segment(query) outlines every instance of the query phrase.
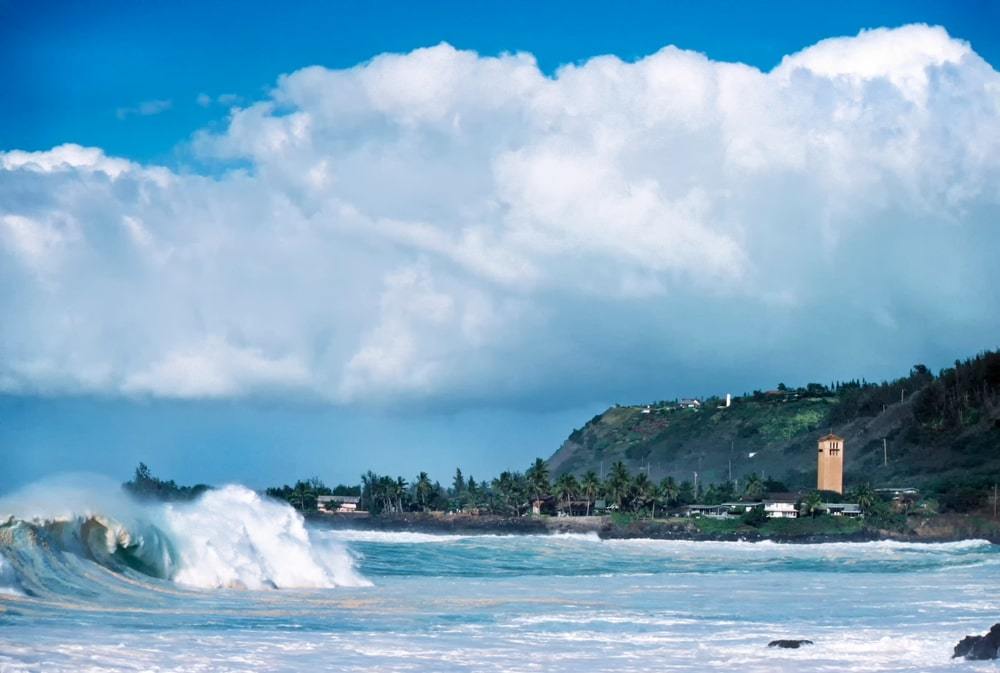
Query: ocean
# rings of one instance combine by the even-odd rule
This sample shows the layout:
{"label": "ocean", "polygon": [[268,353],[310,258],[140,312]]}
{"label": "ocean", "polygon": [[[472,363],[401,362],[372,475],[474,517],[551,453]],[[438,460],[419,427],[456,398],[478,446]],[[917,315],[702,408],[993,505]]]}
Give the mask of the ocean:
{"label": "ocean", "polygon": [[[592,535],[514,536],[460,536],[314,529],[286,505],[270,501],[241,486],[227,486],[189,504],[141,505],[92,485],[31,490],[0,501],[0,672],[82,672],[489,671],[615,671],[731,671],[771,673],[787,671],[997,671],[996,662],[951,661],[952,646],[966,634],[982,633],[1000,619],[1000,549],[983,541],[937,544],[883,542],[810,545],[638,540],[603,541]],[[769,640],[809,638],[815,643],[796,650],[768,648]]]}

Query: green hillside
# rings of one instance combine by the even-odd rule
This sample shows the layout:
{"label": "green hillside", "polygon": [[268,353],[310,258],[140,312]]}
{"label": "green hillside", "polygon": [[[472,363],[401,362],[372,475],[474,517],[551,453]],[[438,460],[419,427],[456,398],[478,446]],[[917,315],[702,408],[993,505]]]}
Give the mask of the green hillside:
{"label": "green hillside", "polygon": [[790,488],[815,487],[816,439],[831,430],[845,438],[845,487],[866,481],[874,486],[912,486],[974,498],[1000,478],[1000,353],[989,351],[933,375],[922,365],[915,366],[905,378],[877,384],[859,381],[761,392],[734,398],[728,408],[720,398],[704,400],[699,408],[685,408],[675,401],[610,408],[573,432],[548,462],[554,474],[607,470],[613,462],[621,460],[634,472],[648,468],[654,481],[670,475],[679,481],[693,481],[696,471],[701,485],[743,479],[753,472],[785,483]]}

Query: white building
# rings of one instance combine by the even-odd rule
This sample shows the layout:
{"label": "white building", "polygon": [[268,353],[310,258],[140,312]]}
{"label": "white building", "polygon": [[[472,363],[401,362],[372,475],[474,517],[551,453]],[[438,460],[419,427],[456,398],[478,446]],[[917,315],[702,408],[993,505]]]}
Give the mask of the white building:
{"label": "white building", "polygon": [[784,501],[764,501],[764,507],[765,515],[769,518],[798,518],[799,514],[794,502]]}
{"label": "white building", "polygon": [[862,516],[860,505],[856,503],[822,503],[822,510],[832,516],[841,516],[855,518]]}
{"label": "white building", "polygon": [[323,495],[317,497],[317,502],[318,508],[326,512],[347,513],[352,513],[358,511],[358,507],[360,500],[360,496],[349,496]]}
{"label": "white building", "polygon": [[739,517],[753,509],[761,506],[761,502],[730,502],[713,505],[688,505],[687,510],[688,516],[706,516],[706,517],[723,519]]}

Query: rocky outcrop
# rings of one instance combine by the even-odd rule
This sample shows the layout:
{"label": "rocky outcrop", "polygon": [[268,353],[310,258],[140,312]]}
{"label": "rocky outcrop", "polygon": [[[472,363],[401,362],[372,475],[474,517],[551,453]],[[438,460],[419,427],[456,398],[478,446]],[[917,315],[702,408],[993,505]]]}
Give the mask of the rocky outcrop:
{"label": "rocky outcrop", "polygon": [[969,660],[996,660],[1000,651],[1000,623],[996,623],[987,634],[980,636],[967,636],[958,643],[954,649],[953,658],[963,657]]}
{"label": "rocky outcrop", "polygon": [[768,647],[775,647],[785,649],[797,649],[804,645],[812,645],[814,641],[802,639],[777,639],[779,640],[774,640],[768,643]]}

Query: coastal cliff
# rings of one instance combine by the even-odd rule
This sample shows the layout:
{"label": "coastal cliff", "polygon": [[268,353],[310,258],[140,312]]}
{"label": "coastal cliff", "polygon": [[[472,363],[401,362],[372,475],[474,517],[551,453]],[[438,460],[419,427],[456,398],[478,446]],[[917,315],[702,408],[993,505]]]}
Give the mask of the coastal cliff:
{"label": "coastal cliff", "polygon": [[606,471],[619,460],[633,473],[643,470],[654,482],[669,476],[679,481],[697,479],[704,485],[745,479],[751,472],[780,481],[792,489],[816,487],[816,440],[819,434],[831,431],[845,439],[845,484],[907,485],[941,493],[957,501],[965,497],[963,487],[983,491],[1000,478],[1000,356],[991,351],[958,363],[936,375],[917,364],[906,377],[878,384],[861,381],[824,385],[816,383],[793,389],[780,384],[778,389],[734,397],[729,404],[722,398],[652,402],[640,405],[611,407],[572,432],[547,462],[553,475]]}

